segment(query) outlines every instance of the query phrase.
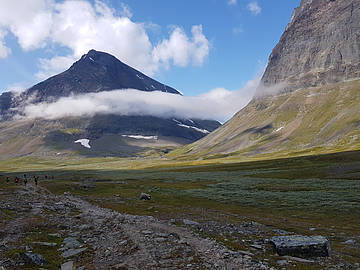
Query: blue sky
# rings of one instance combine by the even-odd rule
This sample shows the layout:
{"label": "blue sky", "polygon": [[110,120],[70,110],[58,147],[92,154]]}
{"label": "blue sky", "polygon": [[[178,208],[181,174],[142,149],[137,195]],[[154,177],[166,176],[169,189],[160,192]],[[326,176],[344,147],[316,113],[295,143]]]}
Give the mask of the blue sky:
{"label": "blue sky", "polygon": [[[266,64],[272,49],[278,41],[291,17],[293,9],[299,5],[300,0],[278,0],[274,1],[264,0],[195,0],[172,1],[166,0],[129,0],[77,1],[79,6],[72,6],[75,1],[35,0],[31,1],[23,0],[23,6],[18,1],[6,0],[0,3],[0,92],[8,89],[28,87],[53,74],[65,69],[75,60],[93,46],[98,50],[108,50],[122,60],[160,81],[180,90],[187,96],[202,94],[219,87],[231,90],[238,90],[259,74]],[[70,22],[76,31],[65,32],[63,27]],[[112,31],[117,23],[122,27],[115,36]],[[126,16],[127,20],[118,20]],[[17,6],[10,2],[16,2]]]}

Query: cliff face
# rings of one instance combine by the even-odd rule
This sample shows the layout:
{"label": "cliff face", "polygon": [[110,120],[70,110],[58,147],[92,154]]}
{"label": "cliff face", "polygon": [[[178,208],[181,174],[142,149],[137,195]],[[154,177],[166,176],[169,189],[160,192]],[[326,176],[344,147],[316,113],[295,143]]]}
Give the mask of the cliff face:
{"label": "cliff face", "polygon": [[272,86],[281,83],[285,85],[285,90],[291,91],[301,88],[311,87],[333,83],[360,77],[360,0],[302,0],[300,6],[295,9],[291,21],[288,25],[278,44],[273,50],[269,58],[269,63],[262,79],[263,86]]}

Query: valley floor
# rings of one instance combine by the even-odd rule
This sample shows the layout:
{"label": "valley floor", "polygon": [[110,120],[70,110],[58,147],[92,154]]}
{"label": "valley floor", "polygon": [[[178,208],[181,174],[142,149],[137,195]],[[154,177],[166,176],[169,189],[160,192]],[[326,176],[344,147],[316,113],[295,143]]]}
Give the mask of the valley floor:
{"label": "valley floor", "polygon": [[[27,251],[43,255],[48,263],[42,267],[46,269],[58,269],[61,264],[71,260],[78,269],[144,269],[305,269],[313,270],[328,269],[360,269],[360,251],[360,151],[333,154],[241,163],[197,165],[161,164],[158,168],[129,170],[116,169],[116,161],[83,160],[77,164],[63,161],[54,166],[54,161],[34,159],[27,163],[5,161],[0,163],[0,202],[0,269],[39,269],[24,259]],[[330,240],[332,252],[330,257],[302,259],[278,256],[267,240],[274,236],[295,234],[325,236]],[[13,183],[14,177],[25,173],[30,177],[36,175],[40,177],[39,187],[35,187],[32,180],[28,186]],[[139,201],[140,192],[149,193],[153,198],[149,201]],[[10,184],[5,182],[7,175],[11,180]]]}

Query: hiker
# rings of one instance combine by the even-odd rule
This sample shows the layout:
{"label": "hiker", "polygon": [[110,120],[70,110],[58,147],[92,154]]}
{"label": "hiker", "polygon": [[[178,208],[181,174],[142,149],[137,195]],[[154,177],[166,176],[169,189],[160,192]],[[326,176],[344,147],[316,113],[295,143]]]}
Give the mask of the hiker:
{"label": "hiker", "polygon": [[19,183],[19,178],[17,177],[15,177],[15,183]]}
{"label": "hiker", "polygon": [[6,181],[8,184],[10,180],[9,177],[6,177]]}
{"label": "hiker", "polygon": [[35,184],[37,187],[38,183],[38,177],[34,177]]}
{"label": "hiker", "polygon": [[27,178],[24,178],[24,184],[26,187],[27,183]]}
{"label": "hiker", "polygon": [[45,175],[45,179],[49,178],[47,177],[49,176]]}

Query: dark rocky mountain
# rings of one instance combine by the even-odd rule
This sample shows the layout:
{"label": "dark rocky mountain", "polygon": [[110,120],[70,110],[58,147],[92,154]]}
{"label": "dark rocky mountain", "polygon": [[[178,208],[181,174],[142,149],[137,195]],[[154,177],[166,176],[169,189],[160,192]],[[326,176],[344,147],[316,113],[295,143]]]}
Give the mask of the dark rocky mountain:
{"label": "dark rocky mountain", "polygon": [[81,93],[108,91],[116,89],[125,89],[130,88],[145,91],[152,91],[157,90],[177,94],[181,94],[176,90],[168,86],[158,82],[122,62],[115,57],[107,53],[94,50],[90,50],[87,54],[84,55],[67,70],[46,80],[35,85],[26,91],[26,95],[36,94],[41,101],[48,98],[68,96],[72,93],[80,94]]}
{"label": "dark rocky mountain", "polygon": [[93,92],[110,91],[116,89],[126,89],[130,88],[145,91],[152,91],[156,90],[169,93],[180,94],[180,92],[147,76],[122,62],[115,57],[107,53],[94,50],[90,50],[87,54],[84,55],[67,70],[46,80],[35,85],[23,92],[20,96],[16,97],[10,92],[3,93],[0,97],[0,111],[4,116],[8,115],[8,110],[12,107],[16,107],[20,105],[30,97],[33,103],[45,101],[52,101],[61,97],[65,97],[74,94],[80,94]]}
{"label": "dark rocky mountain", "polygon": [[[360,0],[302,0],[300,6],[295,9],[291,20],[277,45],[270,56],[268,65],[262,79],[263,86],[268,87],[278,86],[275,94],[272,88],[259,87],[258,92],[254,99],[225,124],[204,138],[180,149],[172,153],[175,156],[187,155],[196,158],[218,157],[257,158],[269,158],[342,151],[359,149],[360,143]],[[268,95],[263,95],[260,91],[264,91]]]}
{"label": "dark rocky mountain", "polygon": [[[175,119],[167,117],[139,116],[107,115],[96,115],[92,117],[70,117],[54,120],[37,119],[17,121],[12,121],[12,116],[16,113],[21,113],[21,106],[28,103],[50,102],[72,94],[81,94],[130,88],[142,91],[153,91],[157,90],[174,94],[181,94],[177,90],[154,80],[118,60],[112,55],[102,52],[91,50],[66,71],[37,84],[25,91],[18,97],[9,92],[3,93],[0,97],[0,109],[2,121],[0,121],[0,156],[3,158],[33,154],[38,155],[79,154],[87,156],[136,156],[145,152],[154,151],[160,153],[179,146],[198,140],[220,126],[219,122],[211,120],[189,119]],[[89,142],[89,148],[86,143],[79,142]]]}
{"label": "dark rocky mountain", "polygon": [[302,88],[329,84],[360,77],[360,0],[302,0],[300,6],[295,9],[291,20],[277,45],[273,50],[269,58],[269,62],[264,75],[261,82],[266,86],[272,86],[281,83],[285,85],[285,90],[294,90]]}

